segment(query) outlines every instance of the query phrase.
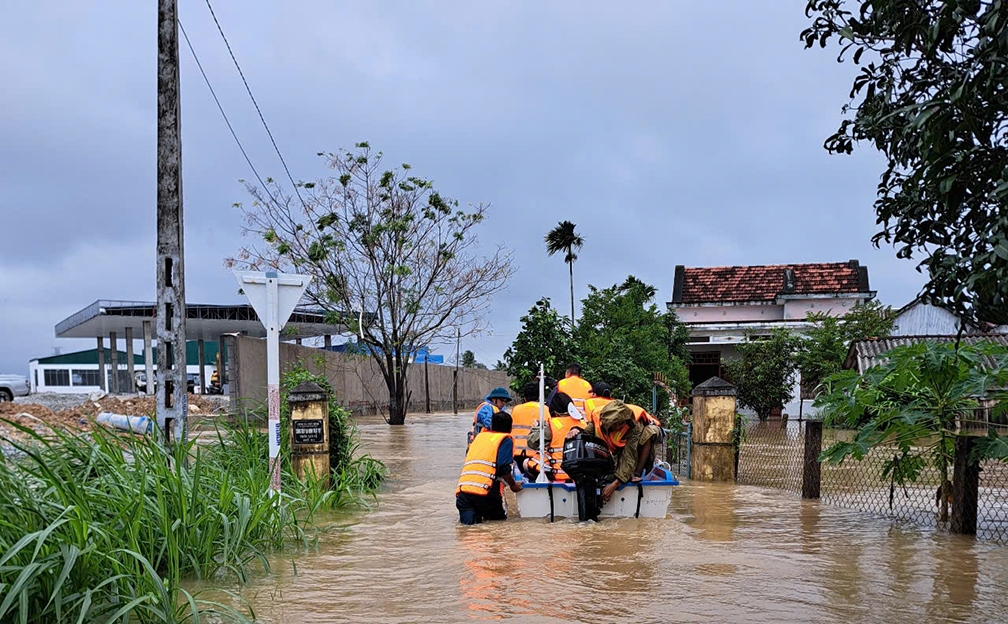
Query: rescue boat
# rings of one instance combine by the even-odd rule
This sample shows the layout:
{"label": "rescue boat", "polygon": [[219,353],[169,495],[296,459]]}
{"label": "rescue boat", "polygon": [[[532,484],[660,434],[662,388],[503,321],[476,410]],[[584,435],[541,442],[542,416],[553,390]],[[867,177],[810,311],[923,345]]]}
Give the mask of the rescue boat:
{"label": "rescue boat", "polygon": [[[680,484],[667,466],[657,466],[649,476],[658,476],[658,479],[643,481],[639,484],[627,483],[620,487],[609,501],[603,505],[597,517],[602,518],[636,517],[647,518],[665,518],[671,501],[673,487]],[[572,481],[543,483],[530,482],[523,479],[522,484],[523,489],[515,494],[521,518],[579,518],[577,487]]]}

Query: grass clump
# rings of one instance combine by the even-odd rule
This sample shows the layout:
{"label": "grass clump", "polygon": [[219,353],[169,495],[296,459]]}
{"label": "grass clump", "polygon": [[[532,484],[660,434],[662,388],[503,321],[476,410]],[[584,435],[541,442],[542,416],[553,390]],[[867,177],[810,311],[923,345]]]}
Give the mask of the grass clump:
{"label": "grass clump", "polygon": [[329,490],[315,480],[299,481],[291,474],[289,459],[283,465],[283,494],[270,498],[267,436],[245,422],[219,428],[209,445],[191,440],[167,450],[156,436],[123,435],[98,426],[86,434],[56,431],[44,436],[13,424],[31,439],[28,443],[6,440],[19,451],[19,458],[0,458],[0,621],[28,623],[67,622],[199,622],[212,613],[219,620],[244,621],[246,616],[230,606],[202,600],[180,587],[183,579],[234,578],[243,583],[251,572],[270,570],[267,555],[290,545],[305,547],[315,541],[317,513],[360,502],[360,493],[374,490],[384,477],[384,467],[371,457],[356,457],[357,443],[352,426],[345,420],[345,454],[333,472]]}

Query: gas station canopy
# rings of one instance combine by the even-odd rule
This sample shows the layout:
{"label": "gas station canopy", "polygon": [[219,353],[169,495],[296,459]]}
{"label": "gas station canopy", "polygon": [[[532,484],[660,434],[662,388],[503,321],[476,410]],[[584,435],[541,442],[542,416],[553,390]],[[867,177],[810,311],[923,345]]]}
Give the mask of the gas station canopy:
{"label": "gas station canopy", "polygon": [[[143,322],[155,320],[156,303],[112,300],[99,300],[68,317],[55,326],[55,335],[59,338],[91,338],[106,337],[112,332],[116,332],[121,338],[130,327],[138,338],[143,336]],[[219,340],[222,335],[239,334],[254,337],[265,337],[266,332],[251,304],[222,305],[186,304],[186,340]],[[331,324],[326,322],[326,313],[320,309],[295,308],[282,333],[283,339],[295,339],[345,333],[350,330],[345,323]]]}

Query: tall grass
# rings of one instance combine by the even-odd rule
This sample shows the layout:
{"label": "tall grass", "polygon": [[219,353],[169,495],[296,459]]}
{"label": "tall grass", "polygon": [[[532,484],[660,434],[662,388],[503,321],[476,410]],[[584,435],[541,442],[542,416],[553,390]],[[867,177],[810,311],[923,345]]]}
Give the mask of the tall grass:
{"label": "tall grass", "polygon": [[316,513],[358,502],[360,492],[375,488],[384,474],[382,465],[369,457],[346,456],[331,478],[332,489],[323,489],[318,481],[301,482],[291,475],[288,462],[283,472],[284,492],[274,500],[269,494],[268,445],[266,435],[244,422],[219,430],[210,445],[191,442],[166,450],[157,437],[121,435],[98,426],[86,435],[55,431],[45,437],[23,427],[17,427],[32,439],[27,444],[6,440],[23,455],[0,460],[0,622],[196,622],[211,612],[226,620],[241,621],[246,617],[229,606],[200,600],[180,587],[182,579],[236,578],[243,583],[251,571],[269,571],[268,554],[291,544],[306,546],[314,540]]}

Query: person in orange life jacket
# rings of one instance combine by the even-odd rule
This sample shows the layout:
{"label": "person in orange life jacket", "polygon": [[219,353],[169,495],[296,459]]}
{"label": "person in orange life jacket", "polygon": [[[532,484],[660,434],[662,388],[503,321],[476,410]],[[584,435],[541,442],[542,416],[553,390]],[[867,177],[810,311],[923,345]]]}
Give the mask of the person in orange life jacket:
{"label": "person in orange life jacket", "polygon": [[528,451],[527,436],[532,425],[539,418],[538,385],[530,382],[522,387],[522,396],[524,402],[513,407],[511,412],[512,422],[512,431],[514,442],[514,450],[516,458],[524,451]]}
{"label": "person in orange life jacket", "polygon": [[[549,402],[549,418],[543,430],[543,441],[548,459],[545,464],[546,475],[552,480],[568,481],[569,477],[561,470],[563,455],[563,442],[572,428],[584,425],[583,415],[578,412],[570,413],[569,408],[573,401],[570,396],[558,391]],[[535,480],[540,470],[539,450],[539,433],[538,418],[531,428],[528,435],[529,456],[523,464],[519,462],[519,467],[530,480]]]}
{"label": "person in orange life jacket", "polygon": [[592,387],[590,383],[581,378],[581,367],[577,364],[569,364],[566,369],[565,378],[559,381],[556,387],[558,391],[567,394],[568,396],[581,402],[589,398]]}
{"label": "person in orange life jacket", "polygon": [[[655,440],[660,438],[661,431],[659,427],[651,422],[650,417],[643,409],[636,406],[630,406],[618,400],[613,400],[592,414],[589,422],[581,428],[585,433],[601,438],[613,453],[616,468],[613,480],[603,488],[602,495],[604,501],[608,501],[620,485],[629,482],[638,482],[642,480],[642,476],[653,467],[655,452],[654,446]],[[579,428],[570,430],[567,437],[573,437]]]}
{"label": "person in orange life jacket", "polygon": [[607,403],[613,400],[611,394],[611,387],[606,382],[597,382],[592,385],[592,389],[587,400],[585,402],[585,418],[590,419],[591,415],[599,410]]}
{"label": "person in orange life jacket", "polygon": [[473,425],[471,436],[472,439],[482,430],[491,428],[491,419],[493,415],[501,411],[507,403],[512,400],[510,395],[506,388],[502,387],[498,387],[485,397],[485,401],[478,407],[474,414]]}
{"label": "person in orange life jacket", "polygon": [[470,525],[490,520],[506,520],[506,514],[503,501],[503,483],[508,484],[513,492],[522,490],[521,484],[516,482],[512,474],[513,464],[513,442],[511,437],[512,421],[508,412],[498,412],[492,416],[490,429],[479,432],[467,452],[456,490],[456,503],[461,524]]}

